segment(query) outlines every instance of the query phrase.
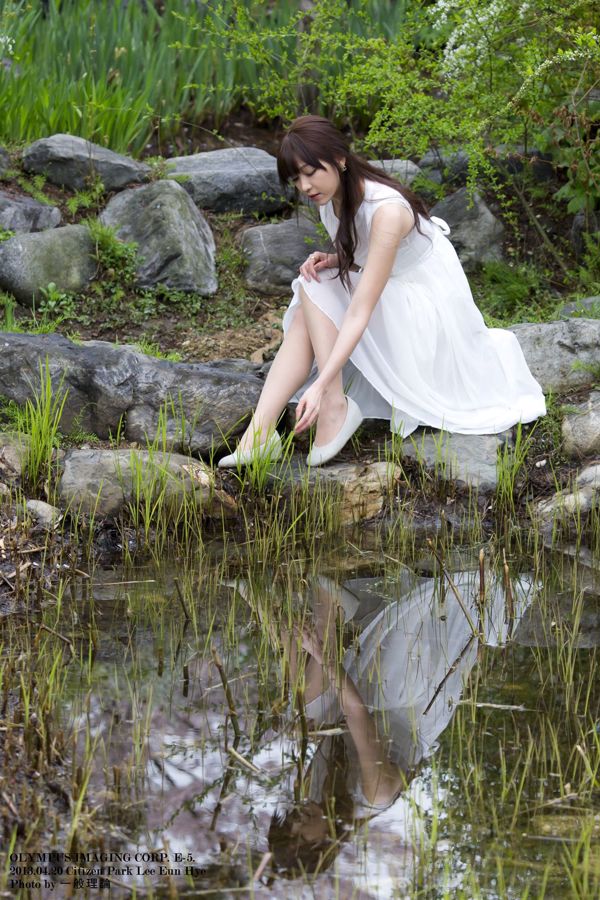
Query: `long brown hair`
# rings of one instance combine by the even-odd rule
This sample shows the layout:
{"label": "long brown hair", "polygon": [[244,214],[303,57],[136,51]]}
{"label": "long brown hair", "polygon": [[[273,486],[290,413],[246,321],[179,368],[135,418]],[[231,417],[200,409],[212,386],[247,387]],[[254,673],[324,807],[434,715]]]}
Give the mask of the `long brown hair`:
{"label": "long brown hair", "polygon": [[[333,243],[340,263],[338,275],[345,286],[350,287],[348,272],[353,264],[357,240],[355,217],[363,198],[362,180],[366,179],[390,186],[404,197],[410,205],[417,230],[422,233],[419,223],[419,216],[429,220],[427,208],[420,197],[379,168],[372,165],[351,151],[342,133],[326,118],[314,115],[305,115],[294,120],[283,137],[277,156],[278,175],[284,184],[297,176],[301,165],[306,163],[313,168],[324,169],[323,162],[337,169],[341,178],[342,198],[339,226]],[[340,159],[345,159],[345,170],[341,168]]]}

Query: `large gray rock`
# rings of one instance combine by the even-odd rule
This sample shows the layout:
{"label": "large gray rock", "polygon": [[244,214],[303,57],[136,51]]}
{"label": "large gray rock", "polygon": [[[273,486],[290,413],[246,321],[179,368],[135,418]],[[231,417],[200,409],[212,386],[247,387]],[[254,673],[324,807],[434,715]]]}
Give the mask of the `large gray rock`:
{"label": "large gray rock", "polygon": [[473,487],[483,494],[493,492],[497,484],[497,455],[505,440],[505,435],[466,435],[443,432],[432,434],[430,430],[419,429],[402,443],[402,455],[418,461],[429,471],[442,481],[451,481],[464,488]]}
{"label": "large gray rock", "polygon": [[466,188],[462,188],[437,203],[430,211],[431,214],[446,220],[451,229],[451,240],[466,271],[472,271],[484,262],[502,259],[502,241],[504,226],[494,215],[477,193],[473,194],[473,205],[469,206],[469,196]]}
{"label": "large gray rock", "polygon": [[87,227],[80,225],[68,225],[63,227],[37,233],[18,235],[0,243],[0,289],[10,292],[23,305],[32,306],[41,291],[53,282],[58,290],[64,292],[80,292],[94,276],[98,267],[94,257],[95,247]]}
{"label": "large gray rock", "polygon": [[53,228],[61,224],[62,218],[60,210],[56,207],[41,203],[30,197],[14,196],[0,190],[0,228],[17,233],[24,233],[35,232]]}
{"label": "large gray rock", "polygon": [[331,250],[330,241],[321,237],[313,220],[300,211],[298,216],[282,222],[252,227],[243,231],[241,235],[241,246],[248,259],[248,264],[245,274],[245,280],[249,287],[266,294],[276,294],[288,289],[292,280],[298,276],[298,268],[306,259],[310,253],[317,249]]}
{"label": "large gray rock", "polygon": [[99,176],[106,192],[119,190],[130,184],[146,181],[151,167],[77,136],[66,134],[57,134],[50,137],[36,141],[27,148],[23,155],[23,165],[26,171],[45,175],[48,180],[54,184],[68,188],[74,191],[84,189],[95,176]]}
{"label": "large gray rock", "polygon": [[545,392],[559,392],[593,384],[594,376],[589,370],[574,368],[574,363],[598,364],[600,341],[600,320],[579,318],[547,323],[526,323],[513,326],[509,329],[517,336],[530,370]]}
{"label": "large gray rock", "polygon": [[74,449],[66,453],[57,487],[59,499],[69,512],[102,517],[119,515],[125,507],[156,501],[160,498],[170,516],[176,519],[186,502],[190,501],[208,515],[235,514],[236,504],[226,493],[215,489],[214,472],[202,462],[180,454],[136,450]]}
{"label": "large gray rock", "polygon": [[375,166],[383,169],[385,173],[396,177],[402,185],[410,185],[419,174],[422,174],[419,166],[410,160],[398,159],[384,159],[380,160],[370,160],[371,164]]}
{"label": "large gray rock", "polygon": [[0,178],[11,168],[10,162],[10,158],[8,152],[4,148],[0,148]]}
{"label": "large gray rock", "polygon": [[437,183],[443,182],[454,185],[465,185],[467,176],[469,160],[468,154],[462,150],[454,151],[435,149],[429,151],[418,161],[418,166],[428,178]]}
{"label": "large gray rock", "polygon": [[119,238],[124,241],[135,241],[138,245],[139,264],[137,271],[137,280],[140,285],[149,287],[161,284],[173,289],[209,295],[215,293],[218,287],[215,258],[215,244],[211,229],[204,217],[181,186],[173,180],[162,180],[144,187],[121,192],[111,200],[100,217],[103,223],[115,227]]}
{"label": "large gray rock", "polygon": [[263,382],[253,375],[227,371],[207,364],[174,363],[149,357],[131,348],[100,341],[88,342],[78,345],[57,334],[33,335],[3,333],[0,337],[0,394],[21,404],[39,390],[40,370],[47,360],[54,393],[68,391],[61,423],[62,430],[68,432],[75,424],[105,439],[116,434],[120,421],[125,438],[143,444],[162,436],[164,427],[166,449],[206,454],[245,429],[244,420],[255,407]]}
{"label": "large gray rock", "polygon": [[566,454],[573,458],[580,458],[600,453],[600,391],[593,391],[585,403],[576,405],[574,409],[566,414],[562,424],[563,445]]}
{"label": "large gray rock", "polygon": [[210,209],[218,212],[231,211],[270,213],[281,209],[292,192],[282,187],[277,174],[276,159],[265,151],[251,147],[210,151],[183,157],[176,157],[168,160],[168,177],[187,176],[183,186],[200,209]]}

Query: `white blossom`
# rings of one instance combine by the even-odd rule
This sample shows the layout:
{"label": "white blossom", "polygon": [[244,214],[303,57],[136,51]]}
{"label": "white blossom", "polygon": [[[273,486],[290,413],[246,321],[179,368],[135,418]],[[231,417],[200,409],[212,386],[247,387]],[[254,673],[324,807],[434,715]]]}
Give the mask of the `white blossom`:
{"label": "white blossom", "polygon": [[14,52],[14,39],[6,34],[0,33],[0,54],[4,54],[8,56],[12,56]]}

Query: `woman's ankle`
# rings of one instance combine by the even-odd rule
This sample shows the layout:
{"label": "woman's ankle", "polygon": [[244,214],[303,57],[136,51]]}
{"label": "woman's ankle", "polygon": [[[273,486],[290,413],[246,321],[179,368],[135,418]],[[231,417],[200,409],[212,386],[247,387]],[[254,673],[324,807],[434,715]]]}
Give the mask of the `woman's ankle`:
{"label": "woman's ankle", "polygon": [[275,425],[267,425],[253,419],[252,421],[240,439],[239,446],[245,449],[251,449],[259,446],[266,441],[268,437],[275,429]]}

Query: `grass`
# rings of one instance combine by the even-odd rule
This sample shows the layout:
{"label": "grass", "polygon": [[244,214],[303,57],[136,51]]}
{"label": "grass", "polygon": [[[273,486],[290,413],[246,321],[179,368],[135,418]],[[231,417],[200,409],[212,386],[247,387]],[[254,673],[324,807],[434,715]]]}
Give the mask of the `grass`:
{"label": "grass", "polygon": [[[3,97],[3,115],[0,132],[3,142],[29,141],[57,133],[74,133],[120,152],[140,153],[153,138],[160,154],[175,136],[183,134],[191,127],[212,130],[243,105],[257,105],[262,79],[273,78],[273,67],[286,74],[295,43],[284,33],[295,13],[294,4],[252,3],[252,21],[258,29],[266,24],[282,31],[282,37],[275,35],[266,51],[276,50],[274,59],[269,52],[262,62],[254,62],[246,52],[226,53],[210,30],[214,22],[218,27],[236,16],[235,4],[229,0],[217,8],[193,9],[181,2],[169,3],[161,14],[154,5],[115,7],[112,3],[86,0],[73,12],[56,0],[49,0],[44,12],[19,0],[5,0],[0,5],[3,31],[14,41],[14,61],[20,76],[15,79],[10,65],[0,71],[0,92]],[[404,6],[368,0],[369,33],[399,34],[404,20]],[[365,33],[364,18],[353,14],[350,28],[357,34]]]}

